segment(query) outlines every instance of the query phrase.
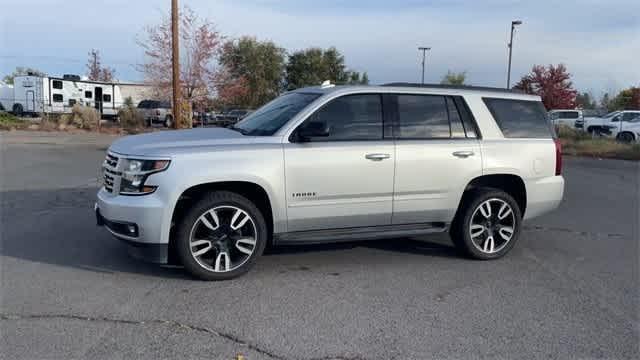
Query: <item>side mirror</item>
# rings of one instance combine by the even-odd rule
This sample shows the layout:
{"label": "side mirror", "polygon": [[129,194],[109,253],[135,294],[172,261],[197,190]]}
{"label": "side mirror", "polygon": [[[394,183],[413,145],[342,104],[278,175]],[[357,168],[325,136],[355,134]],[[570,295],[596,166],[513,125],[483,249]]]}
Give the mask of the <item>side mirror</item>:
{"label": "side mirror", "polygon": [[298,139],[303,142],[307,141],[311,138],[316,137],[328,137],[330,133],[329,127],[326,122],[313,121],[304,125],[298,129],[297,134]]}

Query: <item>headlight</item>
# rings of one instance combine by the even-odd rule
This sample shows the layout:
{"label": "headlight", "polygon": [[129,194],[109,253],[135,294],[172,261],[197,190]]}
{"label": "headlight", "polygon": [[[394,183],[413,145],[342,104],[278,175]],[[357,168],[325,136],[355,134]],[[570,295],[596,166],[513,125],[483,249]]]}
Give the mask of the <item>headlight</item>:
{"label": "headlight", "polygon": [[170,163],[170,160],[154,160],[132,159],[125,159],[120,186],[120,195],[141,195],[153,193],[157,187],[145,185],[145,181],[149,175],[166,170]]}

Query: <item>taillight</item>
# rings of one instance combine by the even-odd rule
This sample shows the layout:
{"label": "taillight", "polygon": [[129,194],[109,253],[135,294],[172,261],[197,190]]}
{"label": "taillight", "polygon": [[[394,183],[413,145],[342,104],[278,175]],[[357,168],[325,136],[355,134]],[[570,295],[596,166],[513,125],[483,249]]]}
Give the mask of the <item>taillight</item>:
{"label": "taillight", "polygon": [[561,175],[562,171],[562,147],[561,143],[559,139],[554,139],[556,152],[556,162],[555,175],[557,176]]}

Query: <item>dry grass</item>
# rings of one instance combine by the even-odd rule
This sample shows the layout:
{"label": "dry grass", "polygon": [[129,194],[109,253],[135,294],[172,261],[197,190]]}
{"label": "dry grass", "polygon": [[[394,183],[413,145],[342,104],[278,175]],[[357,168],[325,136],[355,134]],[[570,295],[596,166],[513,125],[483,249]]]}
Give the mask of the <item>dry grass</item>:
{"label": "dry grass", "polygon": [[593,138],[587,133],[567,127],[562,126],[556,129],[562,144],[563,154],[570,155],[603,158],[608,158],[628,160],[640,160],[640,144],[627,144],[618,142],[613,139],[605,138]]}
{"label": "dry grass", "polygon": [[27,128],[30,124],[29,122],[18,118],[11,114],[4,112],[0,112],[0,130],[10,130],[23,129]]}

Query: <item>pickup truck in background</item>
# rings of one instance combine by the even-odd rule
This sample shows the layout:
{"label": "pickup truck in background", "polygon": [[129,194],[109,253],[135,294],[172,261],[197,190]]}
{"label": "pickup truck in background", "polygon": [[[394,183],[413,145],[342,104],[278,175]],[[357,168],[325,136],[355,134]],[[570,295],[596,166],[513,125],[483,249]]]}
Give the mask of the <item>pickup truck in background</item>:
{"label": "pickup truck in background", "polygon": [[629,142],[637,140],[638,135],[632,131],[640,122],[640,111],[636,110],[625,110],[623,111],[616,111],[608,114],[602,117],[588,117],[584,119],[584,128],[588,133],[614,137],[619,140]]}

